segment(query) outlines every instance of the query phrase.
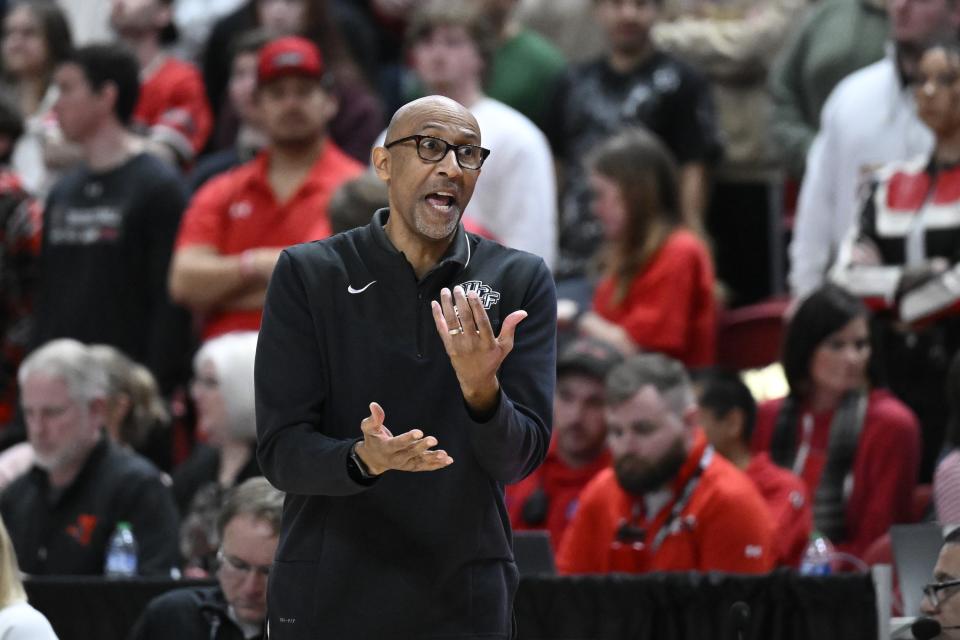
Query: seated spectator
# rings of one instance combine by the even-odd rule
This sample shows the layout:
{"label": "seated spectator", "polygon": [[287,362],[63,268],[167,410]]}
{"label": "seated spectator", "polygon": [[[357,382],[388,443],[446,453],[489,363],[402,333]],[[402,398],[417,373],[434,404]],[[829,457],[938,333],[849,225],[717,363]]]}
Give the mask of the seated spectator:
{"label": "seated spectator", "polygon": [[7,487],[0,496],[0,513],[7,524],[21,567],[27,574],[44,575],[78,574],[103,575],[107,543],[119,522],[130,522],[138,544],[138,570],[141,575],[168,575],[178,564],[176,540],[178,517],[173,499],[156,468],[140,456],[116,445],[104,436],[105,422],[106,375],[83,345],[74,340],[64,339],[50,342],[27,356],[18,373],[23,411],[35,460],[34,467]]}
{"label": "seated spectator", "polygon": [[3,70],[2,90],[14,100],[24,121],[25,132],[13,149],[12,168],[20,177],[27,192],[42,200],[59,176],[59,171],[75,163],[79,158],[78,151],[62,137],[53,108],[56,98],[53,77],[56,67],[65,60],[71,47],[71,30],[64,13],[53,0],[13,0],[7,4],[7,10],[3,20],[2,48]]}
{"label": "seated spectator", "polygon": [[696,381],[699,388],[699,421],[711,446],[750,478],[762,495],[770,511],[775,528],[775,544],[778,564],[797,566],[809,540],[813,522],[811,505],[805,484],[799,477],[787,470],[774,464],[766,452],[751,454],[750,443],[756,420],[756,403],[749,389],[735,372],[710,371]]}
{"label": "seated spectator", "polygon": [[576,512],[563,540],[557,560],[558,569],[565,574],[624,572],[643,573],[654,571],[722,571],[738,573],[763,573],[773,568],[775,560],[774,525],[762,497],[747,477],[724,458],[714,455],[696,421],[697,410],[688,376],[680,363],[657,353],[632,356],[611,371],[606,382],[606,406],[607,440],[614,466],[601,472],[584,488]]}
{"label": "seated spectator", "polygon": [[28,347],[34,289],[36,285],[37,269],[41,232],[41,210],[38,203],[29,196],[20,178],[10,165],[13,150],[24,129],[23,121],[15,105],[7,96],[0,94],[0,443],[9,441],[10,433],[4,428],[13,420],[16,404],[16,370]]}
{"label": "seated spectator", "polygon": [[670,151],[678,164],[678,190],[677,213],[691,229],[701,233],[708,186],[707,170],[721,152],[709,85],[699,72],[676,58],[657,49],[651,37],[651,31],[659,18],[660,4],[645,0],[594,0],[594,14],[606,33],[608,51],[603,57],[571,68],[553,97],[551,112],[545,124],[545,130],[563,171],[562,199],[559,232],[560,257],[555,274],[561,280],[583,277],[601,242],[603,228],[591,212],[588,174],[582,163],[587,154],[602,141],[628,127],[643,127],[654,133]]}
{"label": "seated spectator", "polygon": [[266,637],[264,627],[268,581],[278,542],[284,495],[262,478],[253,478],[231,490],[217,516],[217,529],[219,538],[217,585],[212,587],[190,587],[170,591],[151,601],[131,632],[130,640],[259,640]]}
{"label": "seated spectator", "polygon": [[933,497],[937,522],[948,524],[960,524],[960,352],[956,352],[947,371],[945,388],[948,411],[945,449],[946,454],[937,465],[933,480]]}
{"label": "seated spectator", "polygon": [[334,235],[355,228],[365,226],[371,222],[372,212],[389,206],[387,185],[372,172],[366,172],[355,178],[342,184],[332,196],[328,207],[331,224],[331,231]]}
{"label": "seated spectator", "polygon": [[112,0],[111,24],[121,40],[135,54],[140,67],[141,87],[139,99],[133,114],[133,123],[144,132],[151,144],[151,148],[163,157],[179,165],[190,165],[203,150],[212,129],[213,119],[199,70],[190,63],[173,58],[163,49],[176,39],[176,31],[173,25],[173,0]]}
{"label": "seated spectator", "polygon": [[[957,599],[957,588],[960,580],[960,528],[956,528],[945,537],[932,573],[932,582],[924,586],[924,596],[920,604],[921,615],[935,620],[944,631],[934,637],[941,640],[957,640],[960,636],[956,631],[960,625],[960,599]],[[929,638],[932,636],[913,634],[917,638]]]}
{"label": "seated spectator", "polygon": [[227,91],[231,111],[238,121],[233,143],[219,151],[200,158],[190,175],[190,191],[195,194],[210,178],[251,160],[268,144],[255,98],[259,52],[271,39],[264,31],[255,30],[241,34],[233,43],[233,54]]}
{"label": "seated spectator", "polygon": [[561,351],[557,361],[557,378],[553,415],[553,430],[550,448],[542,465],[520,482],[506,487],[505,496],[513,530],[545,529],[549,531],[554,548],[559,548],[565,531],[576,510],[581,490],[599,472],[610,465],[610,455],[606,445],[606,427],[604,421],[604,381],[610,370],[622,360],[622,356],[611,346],[594,339],[581,338],[572,342]]}
{"label": "seated spectator", "polygon": [[134,361],[114,347],[107,345],[90,345],[90,353],[107,374],[107,391],[105,411],[105,423],[107,434],[116,444],[128,447],[147,458],[163,471],[169,471],[172,464],[172,442],[170,424],[170,416],[155,379],[146,367]]}
{"label": "seated spectator", "polygon": [[194,358],[194,376],[191,391],[196,407],[198,432],[204,443],[196,445],[190,456],[173,473],[173,493],[183,518],[181,529],[181,552],[189,569],[210,570],[216,555],[217,543],[215,516],[228,489],[249,478],[261,475],[255,454],[256,436],[253,389],[253,371],[257,337],[256,332],[238,332],[224,335],[204,343]]}
{"label": "seated spectator", "polygon": [[375,41],[370,26],[363,18],[353,2],[322,0],[246,0],[232,13],[218,21],[211,33],[204,52],[203,71],[207,93],[218,119],[217,149],[234,141],[231,131],[229,105],[224,104],[225,90],[230,72],[231,44],[238,35],[252,29],[261,29],[274,38],[299,35],[313,42],[320,50],[326,67],[330,73],[330,91],[340,106],[329,126],[331,137],[346,154],[362,163],[368,162],[372,145],[384,123],[383,108],[374,92],[370,90],[368,81],[373,70],[363,63],[366,76],[357,64],[367,62],[370,55],[381,43]]}
{"label": "seated spectator", "polygon": [[552,159],[546,138],[531,121],[516,110],[483,94],[483,77],[489,71],[497,35],[476,4],[462,0],[430,0],[421,4],[411,19],[407,34],[411,63],[420,82],[428,93],[447,96],[467,107],[480,124],[483,145],[492,152],[484,164],[481,188],[475,191],[463,219],[477,223],[504,245],[537,254],[551,267],[556,258],[556,183]]}
{"label": "seated spectator", "polygon": [[[848,233],[830,278],[859,295],[872,296],[864,287],[888,274],[893,282],[883,298],[896,303],[944,275],[950,269],[960,264],[960,71],[960,44],[953,37],[925,48],[915,74],[914,96],[920,121],[932,131],[935,139],[933,152],[882,166],[870,176],[868,190],[857,221]],[[879,349],[877,354],[890,389],[916,413],[923,430],[924,450],[921,475],[927,479],[942,448],[947,410],[942,388],[950,356],[960,350],[960,315],[954,307],[909,320],[897,311],[906,307],[898,303],[895,308],[884,308],[875,315],[874,328]]]}
{"label": "seated spectator", "polygon": [[831,540],[838,550],[860,556],[875,540],[886,533],[892,524],[910,521],[912,496],[917,480],[920,457],[920,430],[914,414],[888,391],[872,387],[870,374],[871,346],[867,309],[858,299],[836,285],[825,285],[803,301],[791,319],[784,338],[782,361],[789,388],[789,396],[760,404],[751,449],[756,453],[768,451],[773,461],[802,477],[813,500],[814,528]]}
{"label": "seated spectator", "polygon": [[790,255],[789,283],[792,294],[799,298],[808,294],[825,281],[829,269],[850,229],[855,225],[864,176],[877,166],[929,154],[934,142],[932,133],[919,119],[909,81],[916,73],[920,53],[928,42],[955,34],[960,28],[960,5],[950,0],[901,0],[887,3],[891,43],[884,58],[844,78],[830,94],[822,110],[819,130],[809,149],[804,177],[798,199]]}
{"label": "seated spectator", "polygon": [[46,618],[28,603],[14,549],[2,518],[0,518],[0,638],[7,640],[57,640],[57,636]]}
{"label": "seated spectator", "polygon": [[274,41],[260,50],[256,95],[269,145],[257,158],[207,183],[193,198],[180,229],[171,269],[170,292],[174,299],[202,315],[202,333],[205,340],[231,331],[258,330],[267,284],[280,253],[286,246],[330,236],[330,225],[327,208],[330,197],[339,185],[364,171],[361,165],[344,154],[328,136],[328,126],[338,107],[326,81],[325,70],[319,50],[310,42],[300,37],[286,37]]}
{"label": "seated spectator", "polygon": [[691,367],[710,365],[715,357],[716,324],[715,283],[709,252],[698,236],[684,223],[681,215],[676,170],[667,150],[649,133],[638,129],[626,131],[601,144],[589,157],[590,181],[594,194],[593,211],[604,228],[604,244],[601,256],[602,277],[595,290],[592,309],[576,319],[580,332],[608,342],[627,354],[640,350],[665,353]]}
{"label": "seated spectator", "polygon": [[92,45],[74,51],[55,73],[59,93],[55,107],[64,135],[81,146],[84,160],[56,184],[47,201],[43,221],[43,237],[32,346],[57,338],[70,337],[86,343],[110,344],[150,369],[166,395],[189,377],[187,369],[190,340],[189,315],[171,303],[167,290],[167,276],[171,251],[187,195],[175,169],[143,150],[143,141],[126,130],[139,93],[139,70],[136,60],[120,45]]}

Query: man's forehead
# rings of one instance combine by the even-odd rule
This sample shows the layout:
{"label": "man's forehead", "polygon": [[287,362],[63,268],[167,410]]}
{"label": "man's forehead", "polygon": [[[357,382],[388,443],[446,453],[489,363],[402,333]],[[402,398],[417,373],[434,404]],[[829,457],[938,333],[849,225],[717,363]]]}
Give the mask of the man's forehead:
{"label": "man's forehead", "polygon": [[947,543],[941,549],[934,571],[934,574],[937,580],[948,579],[955,579],[960,577],[960,544]]}
{"label": "man's forehead", "polygon": [[399,118],[391,125],[390,138],[395,139],[417,134],[432,135],[442,133],[476,142],[480,141],[480,129],[475,117],[463,106],[449,99],[431,96],[407,105],[398,114]]}

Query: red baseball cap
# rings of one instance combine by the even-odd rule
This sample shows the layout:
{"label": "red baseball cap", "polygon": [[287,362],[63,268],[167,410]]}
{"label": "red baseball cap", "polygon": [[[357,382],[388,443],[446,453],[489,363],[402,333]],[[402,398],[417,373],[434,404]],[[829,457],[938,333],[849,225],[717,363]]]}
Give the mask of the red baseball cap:
{"label": "red baseball cap", "polygon": [[263,84],[284,76],[297,75],[321,79],[324,71],[322,56],[317,46],[307,39],[296,36],[285,36],[272,41],[267,44],[260,50],[258,62],[257,78],[258,84]]}

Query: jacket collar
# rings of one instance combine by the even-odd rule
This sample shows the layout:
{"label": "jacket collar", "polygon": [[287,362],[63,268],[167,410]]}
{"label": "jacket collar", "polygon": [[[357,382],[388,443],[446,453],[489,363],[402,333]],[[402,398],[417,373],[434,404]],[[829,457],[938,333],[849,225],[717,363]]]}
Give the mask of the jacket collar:
{"label": "jacket collar", "polygon": [[[387,207],[376,211],[367,229],[368,233],[361,237],[369,250],[367,258],[371,258],[376,267],[386,269],[396,269],[400,263],[410,266],[403,253],[397,249],[387,235],[384,227],[390,217],[390,211]],[[476,240],[471,239],[461,223],[459,223],[449,246],[437,264],[424,276],[423,281],[429,280],[438,274],[444,274],[444,280],[464,270],[470,263]]]}

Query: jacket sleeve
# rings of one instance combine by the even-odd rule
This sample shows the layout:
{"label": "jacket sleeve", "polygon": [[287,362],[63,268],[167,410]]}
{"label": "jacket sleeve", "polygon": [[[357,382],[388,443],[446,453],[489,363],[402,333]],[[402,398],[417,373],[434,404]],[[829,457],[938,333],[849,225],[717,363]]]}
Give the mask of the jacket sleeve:
{"label": "jacket sleeve", "polygon": [[758,493],[752,491],[750,495],[730,493],[727,499],[712,500],[708,511],[704,511],[699,525],[701,529],[699,549],[699,571],[720,571],[732,573],[757,574],[768,572],[775,566],[776,550],[773,532],[774,524],[769,512]]}
{"label": "jacket sleeve", "polygon": [[325,356],[317,339],[302,276],[288,252],[284,251],[280,256],[267,291],[255,362],[255,386],[258,441],[257,454],[261,470],[273,486],[288,493],[303,495],[350,495],[361,491],[366,487],[351,479],[347,471],[347,457],[354,441],[331,438],[319,431],[327,387]]}
{"label": "jacket sleeve", "polygon": [[832,225],[831,218],[840,214],[836,211],[835,184],[836,168],[834,164],[839,158],[834,147],[835,133],[829,121],[829,101],[824,110],[823,126],[811,145],[806,165],[807,169],[801,188],[798,201],[793,240],[790,247],[791,268],[789,278],[791,292],[796,296],[804,296],[822,284],[831,259],[833,244],[831,235]]}
{"label": "jacket sleeve", "polygon": [[713,78],[727,78],[732,79],[762,77],[766,72],[770,59],[780,46],[795,16],[802,10],[805,3],[794,0],[777,0],[769,3],[756,3],[755,9],[736,19],[727,19],[684,17],[674,21],[660,22],[653,27],[653,38],[658,48],[679,56]]}
{"label": "jacket sleeve", "polygon": [[499,374],[501,390],[499,404],[492,418],[484,422],[474,422],[468,426],[471,447],[482,468],[494,479],[503,483],[514,482],[528,475],[541,464],[546,455],[550,440],[555,379],[556,335],[556,292],[550,272],[541,259],[523,300],[522,308],[529,314],[516,328],[514,347],[502,365]]}
{"label": "jacket sleeve", "polygon": [[172,251],[180,222],[186,203],[185,186],[177,178],[162,183],[144,199],[145,205],[143,210],[147,249],[147,276],[150,289],[151,321],[147,329],[146,364],[154,374],[162,391],[167,394],[189,377],[189,362],[186,356],[192,349],[190,317],[186,310],[171,301],[168,291],[168,275]]}
{"label": "jacket sleeve", "polygon": [[876,409],[876,425],[865,425],[861,438],[870,438],[861,445],[863,451],[858,451],[854,468],[855,492],[857,483],[870,488],[857,491],[859,497],[848,504],[846,517],[848,542],[837,546],[841,549],[859,556],[878,538],[886,533],[892,524],[910,522],[913,496],[916,487],[921,455],[921,439],[919,426],[913,413],[898,402],[890,399]]}

